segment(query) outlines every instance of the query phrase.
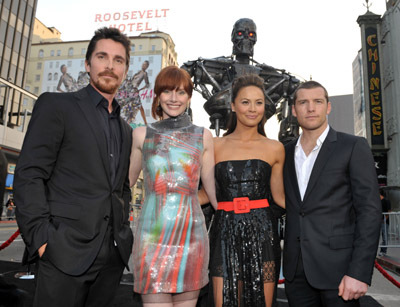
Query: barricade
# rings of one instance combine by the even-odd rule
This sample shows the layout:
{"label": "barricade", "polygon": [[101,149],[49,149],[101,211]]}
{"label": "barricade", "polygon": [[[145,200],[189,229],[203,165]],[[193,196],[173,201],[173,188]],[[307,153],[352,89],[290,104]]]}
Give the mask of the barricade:
{"label": "barricade", "polygon": [[379,247],[388,248],[400,248],[400,212],[383,212],[382,215],[381,238],[380,242]]}

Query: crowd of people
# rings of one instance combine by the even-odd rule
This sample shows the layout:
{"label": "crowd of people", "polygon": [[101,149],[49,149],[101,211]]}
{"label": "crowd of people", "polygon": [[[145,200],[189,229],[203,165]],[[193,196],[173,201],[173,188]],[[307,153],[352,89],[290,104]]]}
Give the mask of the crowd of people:
{"label": "crowd of people", "polygon": [[[126,77],[129,65],[130,40],[116,28],[102,28],[96,31],[87,48],[85,66],[91,80],[88,86],[76,92],[66,93],[44,93],[37,99],[15,172],[14,191],[17,221],[31,261],[36,261],[38,266],[34,306],[110,306],[125,267],[133,271],[134,291],[140,294],[145,307],[196,306],[201,288],[209,287],[210,306],[273,306],[276,298],[276,288],[281,265],[281,241],[278,231],[278,212],[286,211],[286,227],[283,252],[283,270],[286,294],[290,306],[359,306],[359,298],[366,293],[371,280],[381,227],[381,204],[372,154],[366,139],[335,131],[328,123],[327,117],[332,108],[326,88],[315,81],[303,82],[294,93],[292,111],[303,131],[300,137],[285,146],[267,137],[264,130],[266,106],[264,80],[254,74],[246,74],[235,79],[232,86],[231,114],[227,131],[223,137],[214,139],[207,129],[192,124],[189,113],[193,87],[190,74],[174,65],[163,68],[155,80],[152,116],[159,121],[133,129],[120,117],[121,108],[115,98],[118,89]],[[146,196],[133,235],[129,223],[131,189],[142,171]],[[210,203],[215,211],[211,226],[207,229],[201,205]],[[131,253],[133,265],[127,263]]]}

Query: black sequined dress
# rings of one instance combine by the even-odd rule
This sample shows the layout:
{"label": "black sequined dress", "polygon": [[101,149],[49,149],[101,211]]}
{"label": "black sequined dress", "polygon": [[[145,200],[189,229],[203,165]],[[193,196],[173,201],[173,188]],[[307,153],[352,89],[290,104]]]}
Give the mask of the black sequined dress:
{"label": "black sequined dress", "polygon": [[[280,251],[276,220],[270,207],[253,209],[248,213],[237,214],[233,211],[216,210],[215,216],[210,235],[211,241],[210,273],[212,277],[223,277],[223,306],[264,306],[265,302],[263,288],[265,282],[275,282],[277,272],[275,264],[280,262]],[[237,197],[247,197],[251,200],[264,199],[272,200],[270,189],[271,166],[267,162],[258,159],[240,160],[218,162],[215,167],[215,172],[217,199],[219,202],[230,201]],[[241,304],[237,302],[240,296]]]}

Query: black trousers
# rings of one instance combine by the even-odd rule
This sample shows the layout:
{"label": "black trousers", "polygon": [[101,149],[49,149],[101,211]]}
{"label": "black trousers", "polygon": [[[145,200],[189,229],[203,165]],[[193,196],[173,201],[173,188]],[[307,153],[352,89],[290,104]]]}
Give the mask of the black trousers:
{"label": "black trousers", "polygon": [[290,307],[305,307],[309,306],[318,307],[355,307],[360,306],[359,300],[344,301],[338,294],[339,289],[333,289],[323,290],[312,287],[307,280],[304,270],[302,257],[300,252],[300,254],[294,279],[290,282],[285,280],[285,291]]}
{"label": "black trousers", "polygon": [[111,228],[109,227],[99,253],[91,267],[83,274],[79,276],[72,276],[64,273],[55,267],[51,262],[46,259],[46,252],[39,261],[38,270],[36,276],[36,288],[33,307],[38,307],[90,307],[111,306],[114,297],[124,270],[124,265],[112,238]]}

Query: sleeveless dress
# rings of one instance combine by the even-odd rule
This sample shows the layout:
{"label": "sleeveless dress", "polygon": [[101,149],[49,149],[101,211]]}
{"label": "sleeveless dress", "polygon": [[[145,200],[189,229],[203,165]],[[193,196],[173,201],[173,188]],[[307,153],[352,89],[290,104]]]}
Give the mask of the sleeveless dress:
{"label": "sleeveless dress", "polygon": [[[212,277],[223,277],[223,306],[265,306],[264,289],[264,282],[275,282],[280,265],[280,249],[277,228],[277,222],[270,207],[253,209],[248,213],[241,213],[237,214],[233,211],[216,210],[215,216],[211,231],[211,249],[210,272]],[[247,197],[251,200],[267,199],[270,205],[272,201],[270,189],[271,166],[267,162],[256,159],[240,160],[224,161],[217,163],[215,167],[216,189],[218,202],[225,201],[231,201],[237,197]],[[240,304],[237,302],[240,296]]]}
{"label": "sleeveless dress", "polygon": [[143,294],[170,293],[179,293],[201,289],[208,281],[209,243],[203,214],[197,196],[203,147],[203,129],[192,124],[188,115],[184,114],[174,118],[170,118],[148,125],[142,151],[142,160],[145,191],[145,198],[134,237],[133,256],[134,291]]}

